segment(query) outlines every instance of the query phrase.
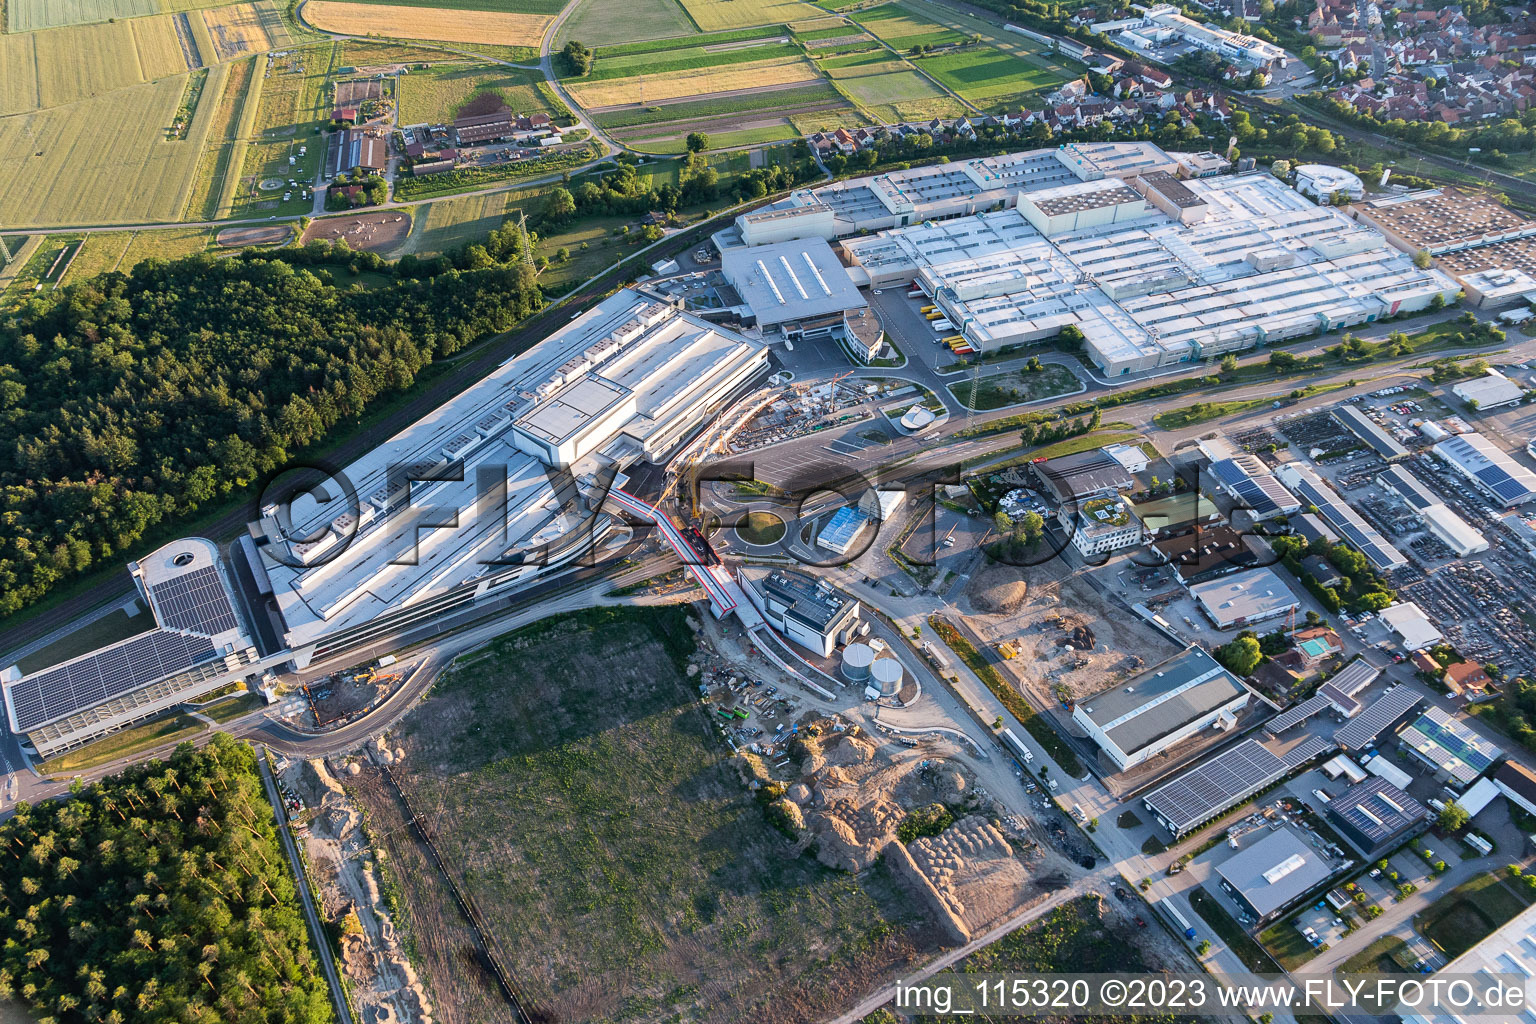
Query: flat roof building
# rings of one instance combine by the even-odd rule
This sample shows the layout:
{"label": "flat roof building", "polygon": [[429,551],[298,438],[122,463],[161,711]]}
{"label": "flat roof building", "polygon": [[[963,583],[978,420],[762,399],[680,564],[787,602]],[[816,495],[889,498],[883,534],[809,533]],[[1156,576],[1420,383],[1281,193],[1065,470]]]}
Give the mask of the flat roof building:
{"label": "flat roof building", "polygon": [[1289,907],[1312,888],[1321,884],[1332,872],[1316,851],[1288,824],[1275,829],[1260,831],[1257,840],[1220,864],[1216,868],[1221,888],[1257,922],[1267,921]]}
{"label": "flat roof building", "polygon": [[[1522,993],[1523,1006],[1529,1007],[1531,994],[1530,978],[1536,977],[1536,905],[1521,911],[1439,969],[1437,981],[1453,981],[1514,974]],[[1405,1013],[1400,1017],[1404,1024],[1480,1024],[1492,1018],[1510,1023],[1529,1024],[1532,1018],[1531,1009],[1509,1009],[1499,1010],[1475,1004],[1460,1012],[1450,1008],[1425,1013]]]}
{"label": "flat roof building", "polygon": [[1408,253],[1426,251],[1433,256],[1482,247],[1511,240],[1536,236],[1536,221],[1529,220],[1486,194],[1470,192],[1448,187],[1411,192],[1404,195],[1374,200],[1351,209],[1354,216],[1375,226],[1396,246]]}
{"label": "flat roof building", "polygon": [[1342,404],[1334,408],[1333,415],[1342,425],[1388,462],[1393,462],[1406,458],[1411,452],[1373,420],[1356,404]]}
{"label": "flat roof building", "polygon": [[258,674],[262,667],[251,634],[233,600],[224,562],[215,543],[201,538],[184,538],[164,545],[128,566],[141,599],[149,610],[143,631],[87,654],[25,674],[15,664],[0,672],[8,727],[40,758],[47,758],[166,711],[187,700]]}
{"label": "flat roof building", "polygon": [[1070,504],[1095,497],[1111,495],[1130,490],[1135,484],[1135,478],[1122,462],[1105,449],[1094,449],[1053,458],[1041,463],[1030,463],[1030,470],[1042,488],[1057,504]]}
{"label": "flat roof building", "polygon": [[1368,859],[1375,859],[1425,830],[1430,822],[1429,810],[1385,778],[1378,775],[1354,785],[1328,803],[1326,815],[1346,838]]}
{"label": "flat roof building", "polygon": [[1266,567],[1253,569],[1192,586],[1188,590],[1201,610],[1218,629],[1228,629],[1257,623],[1281,616],[1300,607],[1300,602],[1274,571]]}
{"label": "flat roof building", "polygon": [[817,238],[784,241],[757,246],[728,248],[722,252],[722,273],[750,308],[758,326],[773,329],[867,307],[867,303],[825,240]]}
{"label": "flat roof building", "polygon": [[1406,566],[1409,560],[1345,501],[1332,486],[1311,469],[1298,463],[1287,463],[1277,468],[1276,475],[1286,487],[1306,504],[1314,507],[1344,541],[1366,556],[1378,572],[1388,572]]}
{"label": "flat roof building", "polygon": [[1511,508],[1536,498],[1536,475],[1482,434],[1471,432],[1456,435],[1433,446],[1432,452],[1504,507]]}
{"label": "flat roof building", "polygon": [[1211,526],[1221,520],[1219,508],[1199,491],[1191,490],[1132,504],[1133,510],[1149,537],[1168,537]]}
{"label": "flat roof building", "polygon": [[1517,404],[1524,398],[1524,389],[1499,371],[1490,368],[1483,376],[1460,382],[1452,386],[1453,393],[1474,410],[1484,410]]}
{"label": "flat roof building", "polygon": [[1398,636],[1402,647],[1408,651],[1424,650],[1440,642],[1444,637],[1415,602],[1398,602],[1381,610],[1379,615],[1383,623]]}
{"label": "flat roof building", "polygon": [[1238,679],[1201,648],[1194,646],[1116,687],[1079,702],[1073,710],[1073,720],[1096,743],[1107,758],[1120,770],[1139,764],[1212,725],[1230,729],[1249,701],[1249,691]]}
{"label": "flat roof building", "polygon": [[1323,164],[1301,164],[1294,168],[1297,191],[1321,202],[1328,202],[1336,194],[1342,193],[1348,200],[1357,201],[1364,197],[1364,184],[1358,176],[1341,168]]}
{"label": "flat roof building", "polygon": [[1262,537],[1222,524],[1155,541],[1151,546],[1153,556],[1173,566],[1179,580],[1187,586],[1205,583],[1258,564],[1273,553]]}
{"label": "flat roof building", "polygon": [[1487,551],[1490,545],[1485,536],[1469,524],[1460,516],[1443,503],[1436,503],[1420,510],[1420,515],[1426,526],[1435,537],[1460,558]]}
{"label": "flat roof building", "polygon": [[824,658],[830,657],[835,647],[851,640],[860,620],[861,604],[834,588],[827,581],[797,570],[781,569],[766,570],[745,567],[739,572],[743,588],[753,604],[769,623],[790,639]]}
{"label": "flat roof building", "polygon": [[1470,785],[1503,754],[1502,749],[1479,735],[1439,707],[1431,706],[1417,719],[1399,732],[1398,737],[1402,749],[1434,771],[1438,778],[1462,787]]}

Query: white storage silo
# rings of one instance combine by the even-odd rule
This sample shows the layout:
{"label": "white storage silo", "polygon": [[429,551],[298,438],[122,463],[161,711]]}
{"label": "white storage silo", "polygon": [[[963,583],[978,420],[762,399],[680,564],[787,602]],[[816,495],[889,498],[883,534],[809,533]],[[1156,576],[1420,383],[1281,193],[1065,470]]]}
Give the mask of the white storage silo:
{"label": "white storage silo", "polygon": [[851,682],[864,682],[870,678],[871,666],[875,658],[874,652],[867,644],[855,643],[847,646],[843,651],[842,671],[843,677]]}

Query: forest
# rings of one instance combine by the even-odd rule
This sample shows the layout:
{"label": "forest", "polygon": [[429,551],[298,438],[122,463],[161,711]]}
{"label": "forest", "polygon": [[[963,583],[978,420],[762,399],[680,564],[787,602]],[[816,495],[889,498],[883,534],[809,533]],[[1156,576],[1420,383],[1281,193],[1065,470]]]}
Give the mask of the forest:
{"label": "forest", "polygon": [[[515,324],[544,305],[533,269],[512,256],[517,234],[498,231],[485,244],[432,260],[405,259],[396,264],[318,243],[225,259],[206,254],[139,264],[131,278],[115,271],[31,300],[0,331],[0,518],[0,615],[13,613],[92,565],[117,559],[157,524],[192,514],[283,467],[345,419],[358,417],[381,396],[407,389],[428,363]],[[348,279],[362,270],[383,281]]]}
{"label": "forest", "polygon": [[304,924],[293,880],[276,835],[271,806],[263,794],[252,747],[221,733],[200,749],[181,744],[167,761],[151,760],[62,799],[32,806],[22,803],[0,829],[0,845],[11,858],[0,878],[0,999],[18,999],[32,1010],[40,1024],[185,1021],[212,1024],[318,1024],[334,1019],[331,1002]]}

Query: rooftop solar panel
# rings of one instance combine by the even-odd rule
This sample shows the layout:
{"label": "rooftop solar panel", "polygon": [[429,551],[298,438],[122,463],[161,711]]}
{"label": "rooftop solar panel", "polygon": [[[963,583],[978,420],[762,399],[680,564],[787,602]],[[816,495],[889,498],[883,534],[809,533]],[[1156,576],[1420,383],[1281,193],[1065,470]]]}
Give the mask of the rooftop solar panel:
{"label": "rooftop solar panel", "polygon": [[19,728],[23,731],[98,704],[133,689],[213,659],[217,652],[211,641],[204,637],[191,637],[172,631],[156,629],[122,641],[95,653],[25,679],[8,688]]}
{"label": "rooftop solar panel", "polygon": [[1334,741],[1341,747],[1352,750],[1362,749],[1370,744],[1384,730],[1404,716],[1418,701],[1417,695],[1405,687],[1383,695],[1363,710],[1360,714],[1335,732]]}
{"label": "rooftop solar panel", "polygon": [[1175,835],[1179,835],[1235,804],[1284,775],[1287,770],[1285,762],[1255,740],[1245,740],[1202,765],[1155,789],[1144,797],[1144,804],[1162,819]]}
{"label": "rooftop solar panel", "polygon": [[214,636],[236,627],[237,623],[222,579],[216,567],[205,566],[151,587],[150,592],[159,613],[157,619],[168,628],[188,630]]}
{"label": "rooftop solar panel", "polygon": [[1330,700],[1322,694],[1316,694],[1306,700],[1284,711],[1266,724],[1266,728],[1270,733],[1277,735],[1311,718],[1329,706]]}

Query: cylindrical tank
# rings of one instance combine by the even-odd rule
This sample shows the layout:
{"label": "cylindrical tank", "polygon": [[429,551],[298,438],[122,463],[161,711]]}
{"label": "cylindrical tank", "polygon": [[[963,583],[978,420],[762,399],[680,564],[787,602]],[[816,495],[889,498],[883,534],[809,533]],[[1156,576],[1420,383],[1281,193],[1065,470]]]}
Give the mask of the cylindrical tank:
{"label": "cylindrical tank", "polygon": [[896,694],[900,689],[903,678],[903,670],[900,662],[893,658],[883,658],[874,662],[870,669],[871,684],[878,687],[883,695],[888,696]]}
{"label": "cylindrical tank", "polygon": [[871,666],[874,661],[874,652],[867,644],[855,643],[847,646],[843,651],[842,671],[843,677],[852,682],[863,682],[869,679]]}

